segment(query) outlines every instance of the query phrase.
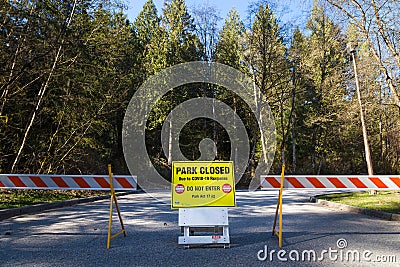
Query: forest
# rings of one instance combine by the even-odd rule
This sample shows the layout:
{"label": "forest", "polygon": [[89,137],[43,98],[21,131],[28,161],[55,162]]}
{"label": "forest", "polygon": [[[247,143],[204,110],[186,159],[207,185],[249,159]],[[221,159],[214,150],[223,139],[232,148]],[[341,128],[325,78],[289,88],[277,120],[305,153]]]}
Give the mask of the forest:
{"label": "forest", "polygon": [[[218,62],[239,70],[249,76],[260,89],[275,118],[277,147],[270,173],[280,173],[283,155],[287,174],[368,174],[367,160],[374,174],[400,174],[400,41],[400,2],[396,0],[316,0],[304,29],[282,26],[268,1],[253,2],[244,20],[233,7],[225,18],[219,18],[216,8],[205,5],[191,10],[183,0],[167,0],[159,11],[152,0],[148,0],[135,20],[128,21],[124,3],[117,0],[3,0],[0,5],[0,173],[103,174],[107,172],[107,163],[112,163],[115,174],[128,173],[122,146],[122,126],[127,105],[136,91],[149,77],[166,68],[180,63],[194,61]],[[252,149],[242,184],[249,180],[260,156],[259,135],[254,129],[254,120],[244,102],[228,88],[221,88],[206,84],[190,84],[172,90],[157,103],[157,108],[153,109],[146,126],[146,147],[152,162],[161,173],[169,173],[172,161],[163,151],[160,140],[161,126],[172,109],[184,101],[194,97],[207,96],[221,100],[235,110],[247,128]],[[210,119],[200,118],[190,122],[182,130],[181,148],[186,157],[195,160],[199,157],[198,144],[204,138],[213,139],[217,146],[217,159],[228,160],[230,156],[230,144],[223,127]]]}

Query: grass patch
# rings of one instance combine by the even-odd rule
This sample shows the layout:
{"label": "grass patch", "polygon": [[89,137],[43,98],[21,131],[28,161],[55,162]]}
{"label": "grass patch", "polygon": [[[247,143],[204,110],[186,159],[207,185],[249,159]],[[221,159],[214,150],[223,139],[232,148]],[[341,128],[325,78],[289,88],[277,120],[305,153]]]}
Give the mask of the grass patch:
{"label": "grass patch", "polygon": [[400,214],[400,191],[378,191],[378,195],[370,195],[368,190],[368,192],[355,192],[332,194],[318,196],[318,198],[330,201],[368,209],[377,210],[398,214]]}
{"label": "grass patch", "polygon": [[0,209],[18,208],[20,207],[33,205],[42,203],[57,202],[66,200],[96,196],[109,194],[109,191],[100,191],[78,190],[22,190],[2,189],[0,192]]}

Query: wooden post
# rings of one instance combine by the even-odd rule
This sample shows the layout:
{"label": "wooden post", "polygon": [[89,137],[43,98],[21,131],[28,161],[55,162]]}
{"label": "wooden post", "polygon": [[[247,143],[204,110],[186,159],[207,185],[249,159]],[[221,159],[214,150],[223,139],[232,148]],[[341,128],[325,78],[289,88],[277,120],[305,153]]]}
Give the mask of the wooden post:
{"label": "wooden post", "polygon": [[[279,243],[279,247],[282,247],[283,243],[283,235],[282,231],[283,227],[283,207],[282,209],[283,202],[282,198],[283,194],[284,180],[284,174],[285,166],[286,165],[282,164],[282,170],[281,174],[280,187],[278,200],[275,215],[273,227],[272,231],[272,235],[277,235],[278,237]],[[276,231],[276,227],[278,215],[279,212],[279,231]]]}
{"label": "wooden post", "polygon": [[[108,227],[107,248],[108,250],[110,247],[111,239],[112,239],[123,233],[125,237],[126,235],[126,231],[123,222],[118,203],[113,185],[113,174],[111,170],[111,164],[108,164],[108,168],[110,184],[111,195],[110,202],[109,223]],[[111,236],[112,224],[113,205],[114,201],[116,207],[119,219],[121,226],[122,229],[115,234]]]}

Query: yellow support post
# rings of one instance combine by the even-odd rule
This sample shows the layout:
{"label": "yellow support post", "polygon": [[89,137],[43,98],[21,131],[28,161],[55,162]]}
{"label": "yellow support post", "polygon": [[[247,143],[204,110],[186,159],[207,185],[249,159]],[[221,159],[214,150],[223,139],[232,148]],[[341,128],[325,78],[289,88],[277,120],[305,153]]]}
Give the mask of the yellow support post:
{"label": "yellow support post", "polygon": [[[108,164],[108,168],[110,184],[111,197],[110,202],[109,222],[108,227],[107,250],[108,248],[109,250],[110,246],[111,240],[119,235],[123,233],[125,237],[126,235],[126,231],[123,222],[118,203],[113,185],[113,174],[111,170],[111,164]],[[115,204],[117,211],[119,219],[122,229],[115,234],[111,236],[112,222],[113,206],[113,202],[115,202]]]}
{"label": "yellow support post", "polygon": [[[278,237],[279,243],[279,247],[282,247],[282,242],[283,236],[282,238],[283,232],[282,234],[283,222],[282,199],[283,194],[284,182],[284,174],[285,166],[286,165],[282,164],[282,170],[281,174],[280,187],[277,205],[276,210],[273,227],[272,231],[272,235],[277,235]],[[276,231],[276,226],[278,215],[278,211],[279,213],[279,231]]]}

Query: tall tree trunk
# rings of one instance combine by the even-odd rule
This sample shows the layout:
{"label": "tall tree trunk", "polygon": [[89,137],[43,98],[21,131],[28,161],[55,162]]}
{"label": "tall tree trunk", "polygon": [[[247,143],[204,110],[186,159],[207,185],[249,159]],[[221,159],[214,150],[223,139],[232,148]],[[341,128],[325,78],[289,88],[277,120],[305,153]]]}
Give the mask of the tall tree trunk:
{"label": "tall tree trunk", "polygon": [[312,152],[311,156],[312,166],[313,174],[317,173],[316,172],[316,151],[317,133],[317,129],[315,125],[314,127],[312,137]]}
{"label": "tall tree trunk", "polygon": [[171,115],[169,122],[169,127],[168,144],[168,156],[167,160],[168,166],[172,166],[172,144],[173,142],[172,137],[173,139],[172,132],[172,126],[173,128],[172,121],[172,117]]}
{"label": "tall tree trunk", "polygon": [[[21,33],[18,39],[19,40],[20,40],[14,54],[12,63],[10,73],[8,77],[8,80],[4,85],[3,91],[0,98],[1,100],[0,112],[0,116],[2,116],[3,112],[7,99],[8,94],[12,83],[14,78],[14,73],[17,59],[18,55],[20,52],[21,46],[25,43],[27,34],[26,36],[25,34],[23,38]],[[34,5],[32,5],[32,6],[29,13],[29,17],[31,17],[34,9]],[[27,33],[30,29],[30,25],[29,24],[25,30]]]}
{"label": "tall tree trunk", "polygon": [[[234,165],[237,169],[236,168],[235,172],[239,170],[238,167],[239,167],[237,163],[238,163],[238,149],[237,144],[235,141],[234,154],[234,161],[235,165]],[[234,95],[233,98],[233,105],[234,113],[237,114],[237,106],[236,95]],[[237,136],[237,127],[236,116],[234,116],[233,119],[233,124],[235,136]]]}
{"label": "tall tree trunk", "polygon": [[296,174],[296,141],[296,134],[295,121],[295,117],[293,114],[292,119],[292,165],[293,173]]}
{"label": "tall tree trunk", "polygon": [[382,91],[380,87],[379,92],[379,105],[380,109],[379,120],[379,132],[380,150],[380,159],[383,164],[384,158],[384,150],[383,143],[384,145],[383,122],[383,116],[382,112],[383,107],[382,102]]}
{"label": "tall tree trunk", "polygon": [[364,118],[364,114],[362,106],[361,95],[359,82],[357,68],[355,53],[355,49],[351,51],[353,62],[354,72],[355,76],[356,88],[360,113],[360,117],[363,135],[364,147],[365,151],[366,163],[367,163],[368,175],[372,176],[373,174],[373,169],[371,156],[370,149],[368,141],[368,136],[365,122]]}

